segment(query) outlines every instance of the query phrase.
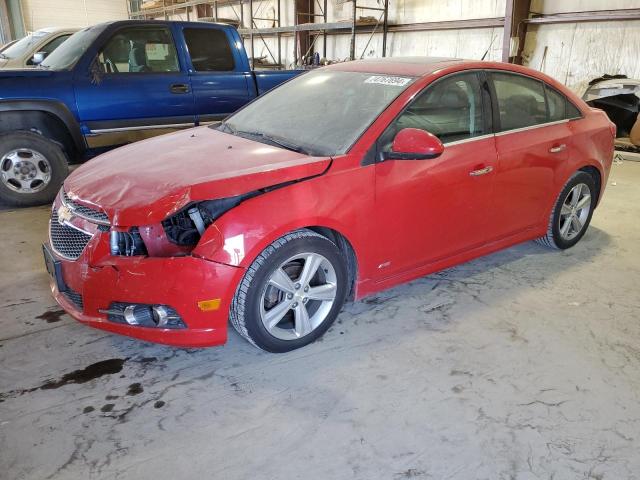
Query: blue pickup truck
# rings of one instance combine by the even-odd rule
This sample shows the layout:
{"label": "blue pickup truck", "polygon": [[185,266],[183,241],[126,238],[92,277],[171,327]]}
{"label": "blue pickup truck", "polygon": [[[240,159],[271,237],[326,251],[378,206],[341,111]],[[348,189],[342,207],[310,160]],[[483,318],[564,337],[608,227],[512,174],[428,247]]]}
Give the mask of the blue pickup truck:
{"label": "blue pickup truck", "polygon": [[46,58],[37,69],[0,71],[0,200],[18,206],[36,205],[52,201],[68,172],[68,164],[84,160],[110,148],[175,130],[220,120],[264,92],[296,75],[302,71],[252,71],[240,36],[233,26],[211,23],[131,20],[104,23],[78,31]]}

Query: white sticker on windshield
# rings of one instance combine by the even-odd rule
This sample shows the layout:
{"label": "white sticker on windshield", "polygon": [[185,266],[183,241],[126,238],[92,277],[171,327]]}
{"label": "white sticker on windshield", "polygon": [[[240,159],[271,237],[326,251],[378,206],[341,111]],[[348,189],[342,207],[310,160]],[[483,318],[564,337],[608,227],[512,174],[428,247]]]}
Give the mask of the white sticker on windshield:
{"label": "white sticker on windshield", "polygon": [[379,75],[368,77],[365,81],[365,83],[386,85],[395,86],[401,87],[406,85],[411,82],[411,78],[392,76]]}

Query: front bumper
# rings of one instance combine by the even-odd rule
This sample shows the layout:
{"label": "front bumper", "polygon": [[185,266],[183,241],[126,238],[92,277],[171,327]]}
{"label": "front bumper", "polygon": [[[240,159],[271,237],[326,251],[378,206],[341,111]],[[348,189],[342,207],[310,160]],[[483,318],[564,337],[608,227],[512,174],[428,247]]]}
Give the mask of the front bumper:
{"label": "front bumper", "polygon": [[[75,319],[92,327],[152,342],[185,347],[198,347],[220,345],[226,343],[229,308],[236,286],[242,277],[243,269],[213,262],[202,258],[191,256],[159,258],[151,257],[105,257],[94,264],[88,262],[84,255],[75,261],[66,260],[53,251],[54,258],[60,261],[64,283],[69,289],[65,292],[59,291],[55,281],[51,281],[52,293],[58,304]],[[168,305],[175,309],[188,327],[181,329],[135,326],[109,321],[106,314],[99,311],[108,309],[112,302],[117,302]],[[219,307],[214,310],[204,311],[199,308],[198,302],[219,299]]]}

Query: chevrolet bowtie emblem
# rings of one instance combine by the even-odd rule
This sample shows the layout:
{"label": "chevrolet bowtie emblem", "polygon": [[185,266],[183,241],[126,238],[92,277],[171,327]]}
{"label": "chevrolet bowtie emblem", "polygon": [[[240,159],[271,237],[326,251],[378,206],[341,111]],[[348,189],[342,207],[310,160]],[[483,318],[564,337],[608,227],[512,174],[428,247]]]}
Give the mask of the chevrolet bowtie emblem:
{"label": "chevrolet bowtie emblem", "polygon": [[68,222],[72,219],[73,215],[72,211],[66,206],[65,205],[61,205],[57,210],[58,222],[62,225]]}

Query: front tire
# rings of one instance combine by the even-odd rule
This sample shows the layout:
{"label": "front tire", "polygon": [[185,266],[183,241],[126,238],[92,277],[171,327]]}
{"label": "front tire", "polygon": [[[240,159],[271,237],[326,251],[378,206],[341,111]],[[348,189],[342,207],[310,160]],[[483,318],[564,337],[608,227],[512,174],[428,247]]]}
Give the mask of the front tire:
{"label": "front tire", "polygon": [[337,246],[327,238],[307,229],[301,229],[285,235],[268,246],[254,261],[245,274],[237,290],[232,303],[230,314],[231,323],[240,334],[258,348],[275,353],[287,352],[307,345],[322,336],[334,321],[343,306],[348,289],[348,276],[345,258]]}
{"label": "front tire", "polygon": [[27,131],[16,131],[0,134],[0,200],[13,206],[24,207],[44,204],[52,202],[69,171],[67,157],[59,145],[41,135]]}
{"label": "front tire", "polygon": [[575,245],[585,233],[589,225],[597,199],[597,191],[593,177],[586,172],[578,171],[572,175],[561,191],[550,217],[547,234],[536,240],[539,244],[558,249],[567,249]]}

